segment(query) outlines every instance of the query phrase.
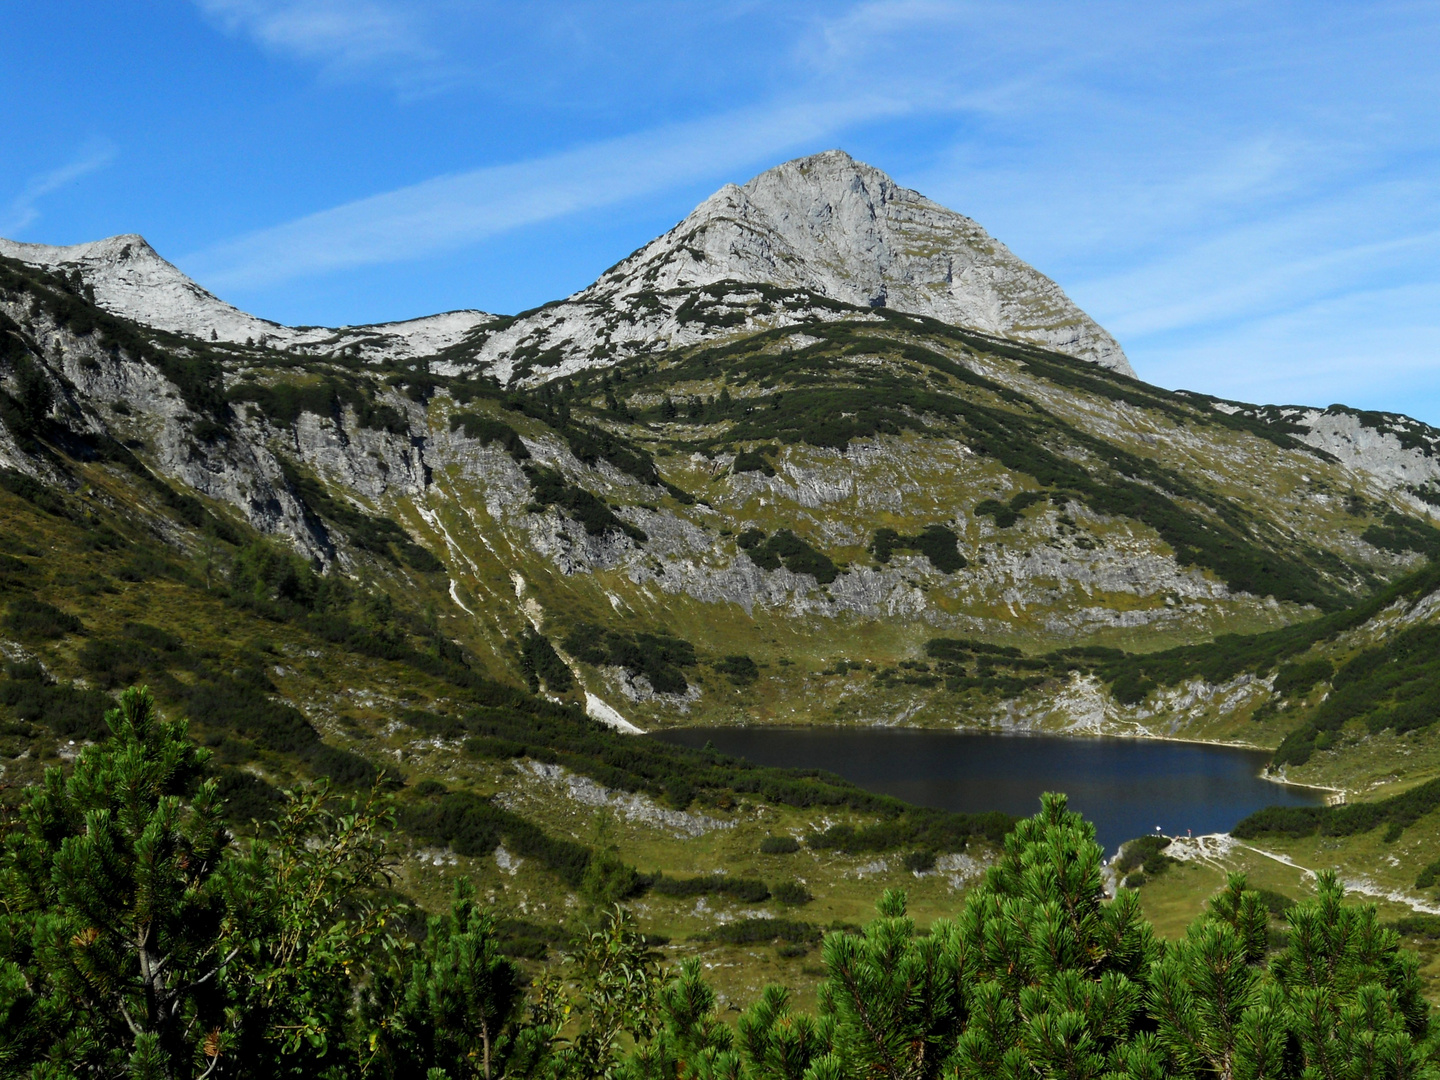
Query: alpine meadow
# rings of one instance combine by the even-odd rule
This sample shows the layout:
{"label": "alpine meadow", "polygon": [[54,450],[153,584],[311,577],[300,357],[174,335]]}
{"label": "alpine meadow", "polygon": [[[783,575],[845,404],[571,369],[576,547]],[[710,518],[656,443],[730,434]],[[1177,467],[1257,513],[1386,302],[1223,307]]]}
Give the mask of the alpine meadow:
{"label": "alpine meadow", "polygon": [[[244,313],[192,281],[135,234],[64,247],[0,240],[0,1074],[7,1077],[784,1080],[1127,1078],[1440,1079],[1440,430],[1398,413],[1239,402],[1145,383],[1114,336],[980,225],[834,149],[720,188],[678,224],[569,297],[511,316],[465,309],[379,326],[289,327]],[[1041,737],[1255,752],[1277,805],[1234,811],[1224,832],[1142,827],[1117,847],[1059,790],[959,808],[797,761],[762,765],[677,730],[830,732],[889,728],[992,734],[1021,765]]]}

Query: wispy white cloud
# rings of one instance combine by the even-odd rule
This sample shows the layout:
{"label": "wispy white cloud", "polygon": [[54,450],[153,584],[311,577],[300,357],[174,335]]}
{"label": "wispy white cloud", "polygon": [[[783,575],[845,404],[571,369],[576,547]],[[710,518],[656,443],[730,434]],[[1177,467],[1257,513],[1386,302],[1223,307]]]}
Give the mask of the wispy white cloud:
{"label": "wispy white cloud", "polygon": [[[438,254],[512,231],[508,256],[531,268],[547,261],[523,251],[526,227],[646,196],[668,207],[677,191],[771,165],[786,156],[840,143],[941,202],[969,215],[1058,281],[1124,342],[1140,374],[1174,386],[1198,370],[1219,384],[1295,399],[1312,395],[1281,390],[1362,356],[1376,328],[1324,314],[1382,305],[1390,325],[1411,328],[1387,345],[1397,370],[1424,371],[1423,343],[1440,338],[1435,312],[1420,301],[1439,278],[1440,190],[1429,180],[1440,151],[1433,101],[1440,90],[1440,23],[1434,3],[1318,1],[1304,8],[1242,0],[1100,0],[1080,6],[1060,0],[767,0],[691,6],[656,0],[538,0],[522,6],[462,0],[193,0],[220,23],[277,53],[331,70],[417,86],[447,71],[466,87],[447,104],[487,117],[515,163],[438,177],[279,225],[196,254],[186,265],[217,287],[260,291],[282,281]],[[629,121],[632,134],[583,144],[587,123],[613,133]],[[525,152],[525,146],[574,146],[563,153]],[[1292,382],[1256,383],[1267,369]],[[515,130],[534,122],[533,140]]]}
{"label": "wispy white cloud", "polygon": [[41,217],[39,203],[44,197],[61,189],[88,174],[104,168],[113,162],[117,154],[117,148],[109,140],[98,139],[86,144],[74,158],[59,167],[34,176],[27,182],[23,190],[10,203],[7,216],[0,224],[0,233],[13,237]]}
{"label": "wispy white cloud", "polygon": [[469,245],[498,233],[629,200],[772,160],[791,149],[833,136],[849,125],[900,114],[908,104],[877,96],[746,111],[595,143],[546,157],[440,177],[312,214],[181,259],[188,272],[219,289],[245,289],[269,286],[288,279],[425,256]]}
{"label": "wispy white cloud", "polygon": [[1148,347],[1146,378],[1161,385],[1197,390],[1236,400],[1319,406],[1340,402],[1354,406],[1404,412],[1435,422],[1440,416],[1440,362],[1433,313],[1440,304],[1440,281],[1367,289],[1358,289],[1250,319],[1199,328]]}
{"label": "wispy white cloud", "polygon": [[333,74],[383,70],[409,84],[444,79],[450,68],[424,20],[421,4],[398,4],[384,0],[194,0],[201,10],[231,33],[247,36],[269,50],[318,65]]}

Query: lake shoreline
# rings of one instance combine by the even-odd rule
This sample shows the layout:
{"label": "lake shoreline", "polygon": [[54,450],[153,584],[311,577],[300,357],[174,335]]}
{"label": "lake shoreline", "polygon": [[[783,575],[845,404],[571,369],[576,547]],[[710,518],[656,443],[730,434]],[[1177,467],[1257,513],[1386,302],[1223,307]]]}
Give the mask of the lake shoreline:
{"label": "lake shoreline", "polygon": [[894,797],[911,804],[968,813],[998,810],[1024,817],[1043,791],[1067,791],[1074,807],[1096,823],[1099,838],[1106,849],[1164,824],[1168,833],[1227,831],[1252,813],[1272,805],[1323,805],[1331,792],[1316,785],[1293,784],[1263,773],[1269,749],[1178,738],[1127,734],[899,725],[788,725],[750,724],[678,726],[650,733],[660,740],[696,748],[706,745],[759,766],[827,771],[873,792]]}
{"label": "lake shoreline", "polygon": [[[952,731],[957,733],[1009,737],[1109,738],[1127,740],[1166,742],[1273,754],[1275,748],[1250,742],[1158,734],[1133,730],[1117,731],[1079,730],[1075,729],[1005,728],[960,725],[940,726],[876,722],[842,723],[760,723],[725,725],[699,725],[677,724],[648,730],[644,734],[655,736],[682,730],[775,730],[808,731],[830,728],[838,730],[903,730],[921,732],[937,732]],[[1337,805],[1348,801],[1350,789],[1330,785],[1293,780],[1273,775],[1262,768],[1256,775],[1259,779],[1283,787],[1306,789],[1326,793],[1326,805]]]}

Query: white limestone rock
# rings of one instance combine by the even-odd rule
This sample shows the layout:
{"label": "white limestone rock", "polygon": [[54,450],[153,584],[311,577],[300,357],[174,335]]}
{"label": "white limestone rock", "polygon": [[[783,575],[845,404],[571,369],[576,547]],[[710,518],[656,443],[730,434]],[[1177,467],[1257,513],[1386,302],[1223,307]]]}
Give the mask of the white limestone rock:
{"label": "white limestone rock", "polygon": [[1256,406],[1230,401],[1207,399],[1216,411],[1247,416],[1276,427],[1297,440],[1326,453],[1357,474],[1375,492],[1399,496],[1413,511],[1433,517],[1440,512],[1440,430],[1403,414],[1360,410],[1334,404],[1325,410],[1303,406]]}
{"label": "white limestone rock", "polygon": [[1057,284],[1016,257],[975,222],[897,184],[882,172],[835,150],[779,165],[741,186],[727,184],[695,209],[684,221],[608,271],[584,291],[511,321],[470,309],[396,323],[338,328],[289,327],[254,317],[217,298],[168,262],[139,235],[124,235],[64,248],[0,239],[0,254],[37,266],[79,273],[103,308],[147,326],[197,338],[321,353],[348,350],[373,360],[419,360],[463,344],[463,359],[447,358],[436,370],[477,366],[503,380],[537,383],[662,347],[681,347],[730,334],[858,314],[853,308],[885,307],[1039,345],[1133,375],[1119,343],[1070,301]]}
{"label": "white limestone rock", "polygon": [[1116,340],[1071,302],[1057,284],[1022,261],[974,221],[897,184],[884,173],[836,149],[773,167],[742,186],[725,185],[677,226],[624,261],[575,298],[583,302],[679,288],[689,289],[729,280],[799,288],[859,306],[882,306],[1037,344],[1134,375]]}
{"label": "white limestone rock", "polygon": [[252,316],[210,293],[161,256],[140,235],[128,234],[70,246],[53,246],[0,239],[0,255],[38,267],[70,273],[79,270],[83,283],[93,289],[96,303],[109,312],[150,327],[203,340],[258,344],[320,352],[352,348],[374,358],[407,359],[432,355],[457,342],[478,326],[493,321],[494,316],[474,310],[453,311],[402,322],[341,328],[311,327],[294,328]]}

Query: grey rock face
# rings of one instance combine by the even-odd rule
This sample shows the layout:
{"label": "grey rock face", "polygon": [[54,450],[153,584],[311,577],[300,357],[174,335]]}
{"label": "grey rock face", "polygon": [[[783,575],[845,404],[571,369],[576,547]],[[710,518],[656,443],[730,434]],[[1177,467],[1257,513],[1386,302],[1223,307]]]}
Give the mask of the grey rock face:
{"label": "grey rock face", "polygon": [[[215,297],[155,252],[140,235],[123,235],[67,248],[0,240],[0,255],[52,269],[79,271],[103,308],[148,326],[207,340],[246,342],[319,353],[346,349],[375,360],[418,359],[464,344],[468,359],[448,361],[478,367],[506,381],[539,382],[664,346],[680,347],[721,336],[837,315],[808,297],[810,293],[849,305],[886,307],[1040,345],[1134,375],[1117,341],[1070,301],[1057,284],[1022,261],[968,217],[946,209],[839,150],[785,163],[740,186],[725,185],[671,230],[573,296],[508,324],[480,311],[456,311],[393,324],[338,328],[293,328],[256,318]],[[684,290],[732,283],[699,307]],[[795,291],[793,295],[763,297],[745,284]],[[517,363],[516,355],[544,356],[537,371]]]}
{"label": "grey rock face", "polygon": [[1412,511],[1434,517],[1440,504],[1440,430],[1402,414],[1358,410],[1335,404],[1324,410],[1302,406],[1253,406],[1235,402],[1211,401],[1212,407],[1219,411],[1251,417],[1276,426],[1299,441],[1323,451],[1357,474],[1358,479],[1373,492],[1400,496]]}
{"label": "grey rock face", "polygon": [[353,347],[363,355],[380,358],[405,359],[434,354],[495,317],[479,311],[448,312],[404,322],[334,329],[319,327],[294,328],[257,318],[217,298],[162,257],[140,235],[128,234],[68,247],[23,243],[0,238],[0,255],[36,266],[68,273],[78,271],[100,307],[141,324],[198,339],[238,343],[247,342],[320,352]]}
{"label": "grey rock face", "polygon": [[834,150],[774,167],[741,186],[725,185],[670,231],[612,270],[575,299],[586,300],[705,285],[728,280],[801,288],[859,306],[882,306],[1037,344],[1134,375],[1117,341],[1072,303],[1056,283],[1024,263],[974,221],[897,184],[885,173]]}

